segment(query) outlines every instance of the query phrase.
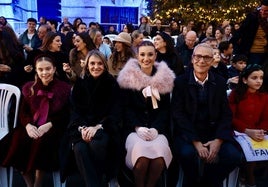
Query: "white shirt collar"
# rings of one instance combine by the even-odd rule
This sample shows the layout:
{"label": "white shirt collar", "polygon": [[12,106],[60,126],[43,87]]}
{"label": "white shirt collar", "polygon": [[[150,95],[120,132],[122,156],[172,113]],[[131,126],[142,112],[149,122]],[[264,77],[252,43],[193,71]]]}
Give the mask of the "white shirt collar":
{"label": "white shirt collar", "polygon": [[201,85],[204,86],[204,85],[208,80],[208,72],[206,77],[204,80],[205,81],[200,81],[196,76],[194,72],[193,71],[194,77],[196,82]]}

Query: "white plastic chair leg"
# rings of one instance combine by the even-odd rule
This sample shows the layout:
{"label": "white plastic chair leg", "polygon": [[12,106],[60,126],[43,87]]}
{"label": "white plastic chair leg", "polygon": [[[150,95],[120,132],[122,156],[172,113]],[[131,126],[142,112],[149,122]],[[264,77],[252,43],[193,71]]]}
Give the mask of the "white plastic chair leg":
{"label": "white plastic chair leg", "polygon": [[223,187],[236,187],[238,179],[239,171],[239,167],[236,168],[230,173],[226,179],[224,179],[223,183]]}
{"label": "white plastic chair leg", "polygon": [[66,185],[66,181],[63,183],[61,183],[60,177],[60,173],[58,170],[57,172],[53,172],[52,176],[53,174],[53,181],[54,187],[65,187]]}
{"label": "white plastic chair leg", "polygon": [[4,186],[2,187],[7,186],[8,186],[8,179],[7,172],[7,168],[1,167],[0,168],[0,186]]}
{"label": "white plastic chair leg", "polygon": [[182,187],[183,185],[183,179],[184,175],[182,167],[180,167],[179,170],[179,177],[176,187]]}
{"label": "white plastic chair leg", "polygon": [[9,167],[9,187],[12,187],[13,185],[13,167]]}

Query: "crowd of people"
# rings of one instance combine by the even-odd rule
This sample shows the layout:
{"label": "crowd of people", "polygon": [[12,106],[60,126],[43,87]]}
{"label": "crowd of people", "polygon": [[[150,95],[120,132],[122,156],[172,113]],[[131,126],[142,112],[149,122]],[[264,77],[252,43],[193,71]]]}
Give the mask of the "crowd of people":
{"label": "crowd of people", "polygon": [[[106,32],[100,24],[94,22],[84,23],[81,18],[76,18],[71,24],[66,16],[60,25],[53,19],[40,18],[39,22],[34,18],[27,19],[27,29],[18,37],[4,18],[0,17],[0,82],[15,85],[21,89],[22,96],[18,124],[0,143],[0,165],[4,167],[12,166],[21,173],[28,187],[41,187],[45,172],[61,171],[62,182],[74,172],[79,172],[86,187],[99,187],[108,182],[112,187],[127,186],[127,179],[132,179],[132,185],[139,187],[153,187],[161,184],[161,176],[166,175],[168,186],[176,186],[180,166],[184,173],[184,187],[204,186],[209,187],[221,187],[224,179],[236,168],[240,168],[239,181],[249,187],[256,186],[255,172],[258,162],[247,162],[240,146],[234,139],[234,130],[243,133],[258,142],[264,141],[268,128],[268,21],[268,0],[263,0],[257,9],[247,15],[246,19],[234,27],[234,23],[226,22],[218,25],[190,20],[184,25],[180,25],[174,20],[170,22],[170,27],[163,26],[159,18],[153,27],[146,16],[141,17],[139,26],[135,27],[131,24],[125,24],[121,32],[111,25]],[[267,163],[261,166],[264,171],[268,169]],[[115,34],[114,38],[107,37]]]}

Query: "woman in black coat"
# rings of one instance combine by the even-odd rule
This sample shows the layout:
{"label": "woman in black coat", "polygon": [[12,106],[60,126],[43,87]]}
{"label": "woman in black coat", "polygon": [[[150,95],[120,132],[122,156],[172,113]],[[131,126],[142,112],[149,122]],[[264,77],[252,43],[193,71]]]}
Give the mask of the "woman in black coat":
{"label": "woman in black coat", "polygon": [[[104,56],[97,50],[93,50],[86,56],[86,64],[83,69],[82,73],[82,77],[77,80],[73,88],[71,100],[73,109],[71,117],[71,120],[68,131],[70,136],[78,169],[82,176],[87,187],[100,187],[102,176],[107,168],[115,175],[116,171],[115,170],[111,171],[114,167],[106,161],[108,156],[110,163],[115,164],[117,161],[115,153],[119,153],[118,149],[119,135],[119,129],[118,125],[120,120],[119,89],[118,83],[116,81],[108,72],[107,64]],[[109,172],[108,177],[112,178],[116,176],[111,176]]]}

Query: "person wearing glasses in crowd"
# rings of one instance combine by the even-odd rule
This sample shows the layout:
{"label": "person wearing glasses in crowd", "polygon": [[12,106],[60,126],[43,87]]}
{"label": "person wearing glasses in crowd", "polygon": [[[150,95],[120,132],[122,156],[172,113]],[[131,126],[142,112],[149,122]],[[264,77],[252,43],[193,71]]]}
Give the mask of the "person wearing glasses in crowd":
{"label": "person wearing glasses in crowd", "polygon": [[[232,124],[235,130],[241,133],[244,133],[257,142],[261,142],[265,140],[264,137],[267,133],[268,127],[268,97],[267,93],[264,93],[262,89],[264,73],[261,66],[257,64],[249,64],[240,74],[238,84],[235,90],[231,91],[229,98],[229,102],[233,115]],[[248,162],[242,166],[241,173],[245,174],[245,179],[246,187],[256,187],[256,183],[254,173],[256,166],[263,162]]]}
{"label": "person wearing glasses in crowd", "polygon": [[268,53],[267,49],[268,37],[268,0],[262,0],[261,5],[258,9],[253,12],[249,13],[246,18],[241,24],[240,28],[239,29],[234,35],[230,41],[234,44],[234,54],[243,54],[247,55],[249,64],[254,63],[258,63],[256,64],[262,65],[268,62]]}
{"label": "person wearing glasses in crowd", "polygon": [[174,127],[174,158],[180,163],[184,173],[184,186],[190,187],[195,186],[221,186],[224,179],[231,171],[239,165],[242,159],[242,154],[236,146],[233,138],[231,125],[232,115],[228,103],[226,92],[226,82],[221,76],[214,73],[209,70],[213,62],[213,49],[207,44],[203,43],[196,46],[193,51],[192,60],[193,69],[182,75],[176,78],[171,101],[171,110]]}

